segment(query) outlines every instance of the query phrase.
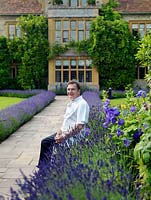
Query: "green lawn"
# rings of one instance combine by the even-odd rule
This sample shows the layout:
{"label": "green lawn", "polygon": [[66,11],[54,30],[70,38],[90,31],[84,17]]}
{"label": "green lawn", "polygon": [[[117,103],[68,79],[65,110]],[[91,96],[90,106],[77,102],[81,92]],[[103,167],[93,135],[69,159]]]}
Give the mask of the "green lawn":
{"label": "green lawn", "polygon": [[126,102],[126,98],[119,98],[115,99],[110,99],[110,102],[111,106],[117,106],[125,103]]}
{"label": "green lawn", "polygon": [[27,98],[23,98],[11,97],[1,97],[0,95],[0,110],[12,105],[16,104],[24,100],[25,99]]}

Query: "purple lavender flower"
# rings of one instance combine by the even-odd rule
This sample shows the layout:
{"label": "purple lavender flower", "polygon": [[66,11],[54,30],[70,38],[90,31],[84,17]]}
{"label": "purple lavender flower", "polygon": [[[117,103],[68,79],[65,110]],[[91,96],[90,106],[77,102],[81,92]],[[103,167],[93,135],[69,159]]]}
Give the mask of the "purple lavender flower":
{"label": "purple lavender flower", "polygon": [[127,148],[130,144],[130,140],[125,138],[124,140],[124,144]]}
{"label": "purple lavender flower", "polygon": [[141,141],[140,140],[140,136],[144,133],[143,132],[141,128],[137,128],[139,129],[133,134],[133,139],[137,142]]}
{"label": "purple lavender flower", "polygon": [[135,132],[133,135],[133,137],[134,141],[139,142],[140,140],[140,136],[139,132]]}
{"label": "purple lavender flower", "polygon": [[115,116],[119,116],[120,114],[120,113],[119,109],[115,107],[114,110],[114,114]]}
{"label": "purple lavender flower", "polygon": [[143,126],[145,129],[149,127],[148,126],[145,122],[143,125]]}
{"label": "purple lavender flower", "polygon": [[135,106],[132,106],[131,105],[130,110],[132,113],[136,112],[136,107]]}
{"label": "purple lavender flower", "polygon": [[147,91],[142,90],[138,91],[138,92],[136,96],[138,98],[142,97],[145,98],[146,96],[146,92]]}
{"label": "purple lavender flower", "polygon": [[138,133],[139,131],[140,136],[144,133],[141,128],[138,128]]}
{"label": "purple lavender flower", "polygon": [[117,117],[115,117],[111,118],[112,125],[113,124],[115,124],[117,119],[115,118]]}
{"label": "purple lavender flower", "polygon": [[104,122],[103,124],[103,128],[107,128],[109,123],[108,122]]}
{"label": "purple lavender flower", "polygon": [[124,134],[122,130],[119,128],[117,130],[117,134],[118,138],[119,136]]}
{"label": "purple lavender flower", "polygon": [[85,134],[88,135],[89,135],[90,131],[90,129],[88,128],[85,129]]}
{"label": "purple lavender flower", "polygon": [[104,106],[107,107],[109,106],[110,102],[110,100],[108,99],[104,102]]}
{"label": "purple lavender flower", "polygon": [[124,119],[119,119],[118,121],[118,125],[121,126],[125,125],[124,124]]}

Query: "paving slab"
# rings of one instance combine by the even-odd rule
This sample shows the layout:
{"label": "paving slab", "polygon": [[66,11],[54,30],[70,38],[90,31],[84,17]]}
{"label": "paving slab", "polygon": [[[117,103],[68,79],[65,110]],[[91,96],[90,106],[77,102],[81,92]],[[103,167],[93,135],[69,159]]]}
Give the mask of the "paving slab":
{"label": "paving slab", "polygon": [[[52,134],[57,131],[60,127],[62,123],[63,117],[68,101],[68,96],[56,96],[55,100],[41,111],[41,112],[36,115],[29,121],[22,126],[16,131],[8,138],[4,142],[0,143],[0,200],[11,200],[10,189],[11,186],[14,190],[18,190],[19,188],[16,182],[17,179],[22,179],[21,169],[25,175],[30,177],[34,172],[36,170],[36,166],[38,162],[40,147],[41,140],[45,137]],[[1,194],[3,197],[5,198],[1,198]]]}

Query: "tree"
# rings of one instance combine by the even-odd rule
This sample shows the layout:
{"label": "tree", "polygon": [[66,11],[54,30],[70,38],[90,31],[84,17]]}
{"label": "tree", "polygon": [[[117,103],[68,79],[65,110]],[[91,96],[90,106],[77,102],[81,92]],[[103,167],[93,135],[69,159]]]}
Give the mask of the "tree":
{"label": "tree", "polygon": [[1,36],[0,39],[0,89],[2,89],[9,88],[10,78],[10,57],[7,43],[7,39],[5,37]]}
{"label": "tree", "polygon": [[151,86],[151,31],[146,35],[144,37],[144,39],[143,37],[139,44],[138,51],[136,55],[136,57],[139,63],[143,66],[148,68],[148,73],[145,78],[146,79],[149,84],[150,82],[150,88]]}
{"label": "tree", "polygon": [[46,87],[47,83],[46,83],[48,67],[47,65],[48,61],[49,44],[48,41],[48,26],[46,17],[42,16],[37,16],[29,15],[27,16],[21,16],[19,19],[19,24],[18,24],[21,30],[22,36],[22,43],[20,49],[22,49],[21,65],[20,65],[18,78],[20,83],[24,90],[25,89],[42,88]]}
{"label": "tree", "polygon": [[126,85],[132,83],[135,78],[135,69],[136,71],[135,65],[136,63],[135,56],[137,44],[129,29],[127,22],[124,22],[118,12],[114,11],[113,8],[117,5],[115,1],[110,0],[108,4],[104,5],[100,11],[100,15],[96,19],[92,24],[90,34],[89,42],[91,46],[88,51],[89,55],[93,58],[93,66],[95,66],[99,73],[100,77],[100,83],[101,87],[105,87],[106,88],[111,87],[114,89],[124,89]]}

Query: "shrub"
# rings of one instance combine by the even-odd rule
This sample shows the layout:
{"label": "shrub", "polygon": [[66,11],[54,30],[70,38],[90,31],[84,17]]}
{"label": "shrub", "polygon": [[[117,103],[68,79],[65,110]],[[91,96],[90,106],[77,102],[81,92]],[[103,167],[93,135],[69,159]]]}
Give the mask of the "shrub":
{"label": "shrub", "polygon": [[40,111],[51,102],[54,100],[55,96],[55,95],[53,92],[49,91],[43,91],[41,93],[29,98],[26,100],[22,101],[22,102],[15,105],[9,107],[0,111],[0,142],[7,138],[10,135],[22,125],[29,120],[37,113]]}
{"label": "shrub", "polygon": [[39,90],[35,89],[31,90],[10,90],[6,89],[8,90],[0,90],[0,96],[13,97],[25,98],[33,96],[38,94],[46,90]]}

